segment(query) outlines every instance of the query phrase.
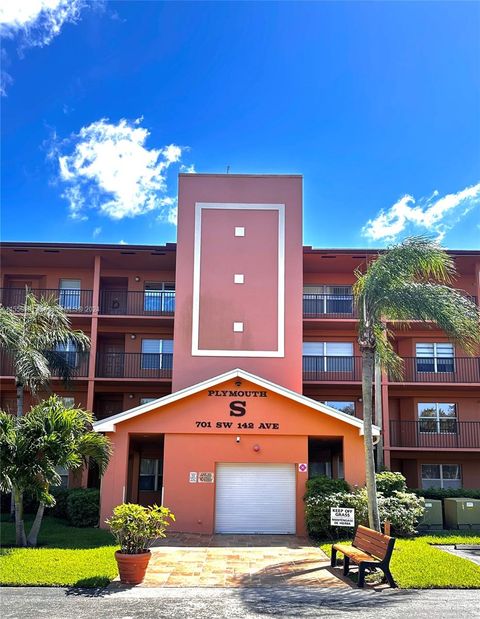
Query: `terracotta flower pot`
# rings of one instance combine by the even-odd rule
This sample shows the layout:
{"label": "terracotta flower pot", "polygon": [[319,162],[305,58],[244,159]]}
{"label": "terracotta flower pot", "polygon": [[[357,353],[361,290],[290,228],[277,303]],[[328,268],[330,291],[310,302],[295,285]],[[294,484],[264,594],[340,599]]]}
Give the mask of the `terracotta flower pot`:
{"label": "terracotta flower pot", "polygon": [[150,551],[139,554],[124,554],[119,551],[115,551],[115,557],[117,562],[120,579],[123,584],[128,584],[135,585],[139,584],[143,581],[151,555]]}

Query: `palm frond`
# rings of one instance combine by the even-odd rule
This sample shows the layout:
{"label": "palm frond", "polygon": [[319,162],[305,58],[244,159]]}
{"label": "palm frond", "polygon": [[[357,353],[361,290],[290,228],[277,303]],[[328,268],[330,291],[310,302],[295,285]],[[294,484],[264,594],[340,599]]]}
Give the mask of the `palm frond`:
{"label": "palm frond", "polygon": [[467,354],[474,354],[480,342],[480,313],[478,307],[462,293],[450,287],[435,283],[421,283],[404,281],[402,285],[393,290],[389,290],[382,303],[382,312],[385,317],[391,320],[407,321],[418,320],[426,322],[430,321],[436,325],[451,339],[461,346]]}

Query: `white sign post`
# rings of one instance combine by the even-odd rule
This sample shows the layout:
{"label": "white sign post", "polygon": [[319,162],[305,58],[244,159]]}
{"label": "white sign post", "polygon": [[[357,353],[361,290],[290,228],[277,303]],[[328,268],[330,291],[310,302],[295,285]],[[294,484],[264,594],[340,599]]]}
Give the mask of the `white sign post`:
{"label": "white sign post", "polygon": [[355,527],[355,512],[354,508],[331,507],[330,514],[330,522],[331,526],[340,527]]}

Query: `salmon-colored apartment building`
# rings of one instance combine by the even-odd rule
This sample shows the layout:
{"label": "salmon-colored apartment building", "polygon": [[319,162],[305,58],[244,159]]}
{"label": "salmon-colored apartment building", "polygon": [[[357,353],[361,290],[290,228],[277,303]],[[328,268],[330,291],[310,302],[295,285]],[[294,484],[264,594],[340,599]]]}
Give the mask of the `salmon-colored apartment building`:
{"label": "salmon-colored apartment building", "polygon": [[[2,250],[2,304],[20,306],[27,287],[39,294],[54,294],[67,310],[73,325],[91,336],[91,352],[83,354],[67,346],[64,351],[75,375],[68,386],[53,378],[53,390],[63,397],[95,412],[95,429],[111,437],[113,456],[101,484],[101,522],[124,500],[146,504],[163,501],[176,515],[175,530],[191,532],[304,533],[303,498],[307,477],[321,473],[359,485],[365,482],[361,386],[361,361],[357,341],[357,321],[352,295],[355,269],[376,258],[375,250],[317,249],[302,245],[302,176],[180,174],[177,242],[160,246],[45,243],[4,243]],[[375,436],[382,434],[384,465],[405,474],[410,487],[480,487],[480,357],[469,357],[430,324],[412,321],[409,328],[393,326],[397,351],[406,361],[403,381],[381,376],[382,429],[374,427]],[[480,251],[451,251],[460,275],[455,285],[476,300],[480,295]],[[1,359],[2,408],[15,408],[15,389],[11,360]],[[83,474],[82,484],[100,484],[93,468]]]}

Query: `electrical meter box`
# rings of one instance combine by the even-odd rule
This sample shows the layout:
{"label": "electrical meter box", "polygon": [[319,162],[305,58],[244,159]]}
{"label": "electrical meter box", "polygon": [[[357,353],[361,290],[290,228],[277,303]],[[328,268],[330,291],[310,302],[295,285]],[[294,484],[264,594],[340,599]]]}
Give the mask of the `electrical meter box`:
{"label": "electrical meter box", "polygon": [[471,529],[480,530],[480,499],[458,498],[444,498],[445,518],[445,522],[448,529]]}
{"label": "electrical meter box", "polygon": [[443,530],[443,518],[442,501],[435,499],[425,499],[425,511],[422,519],[417,526],[421,530]]}

